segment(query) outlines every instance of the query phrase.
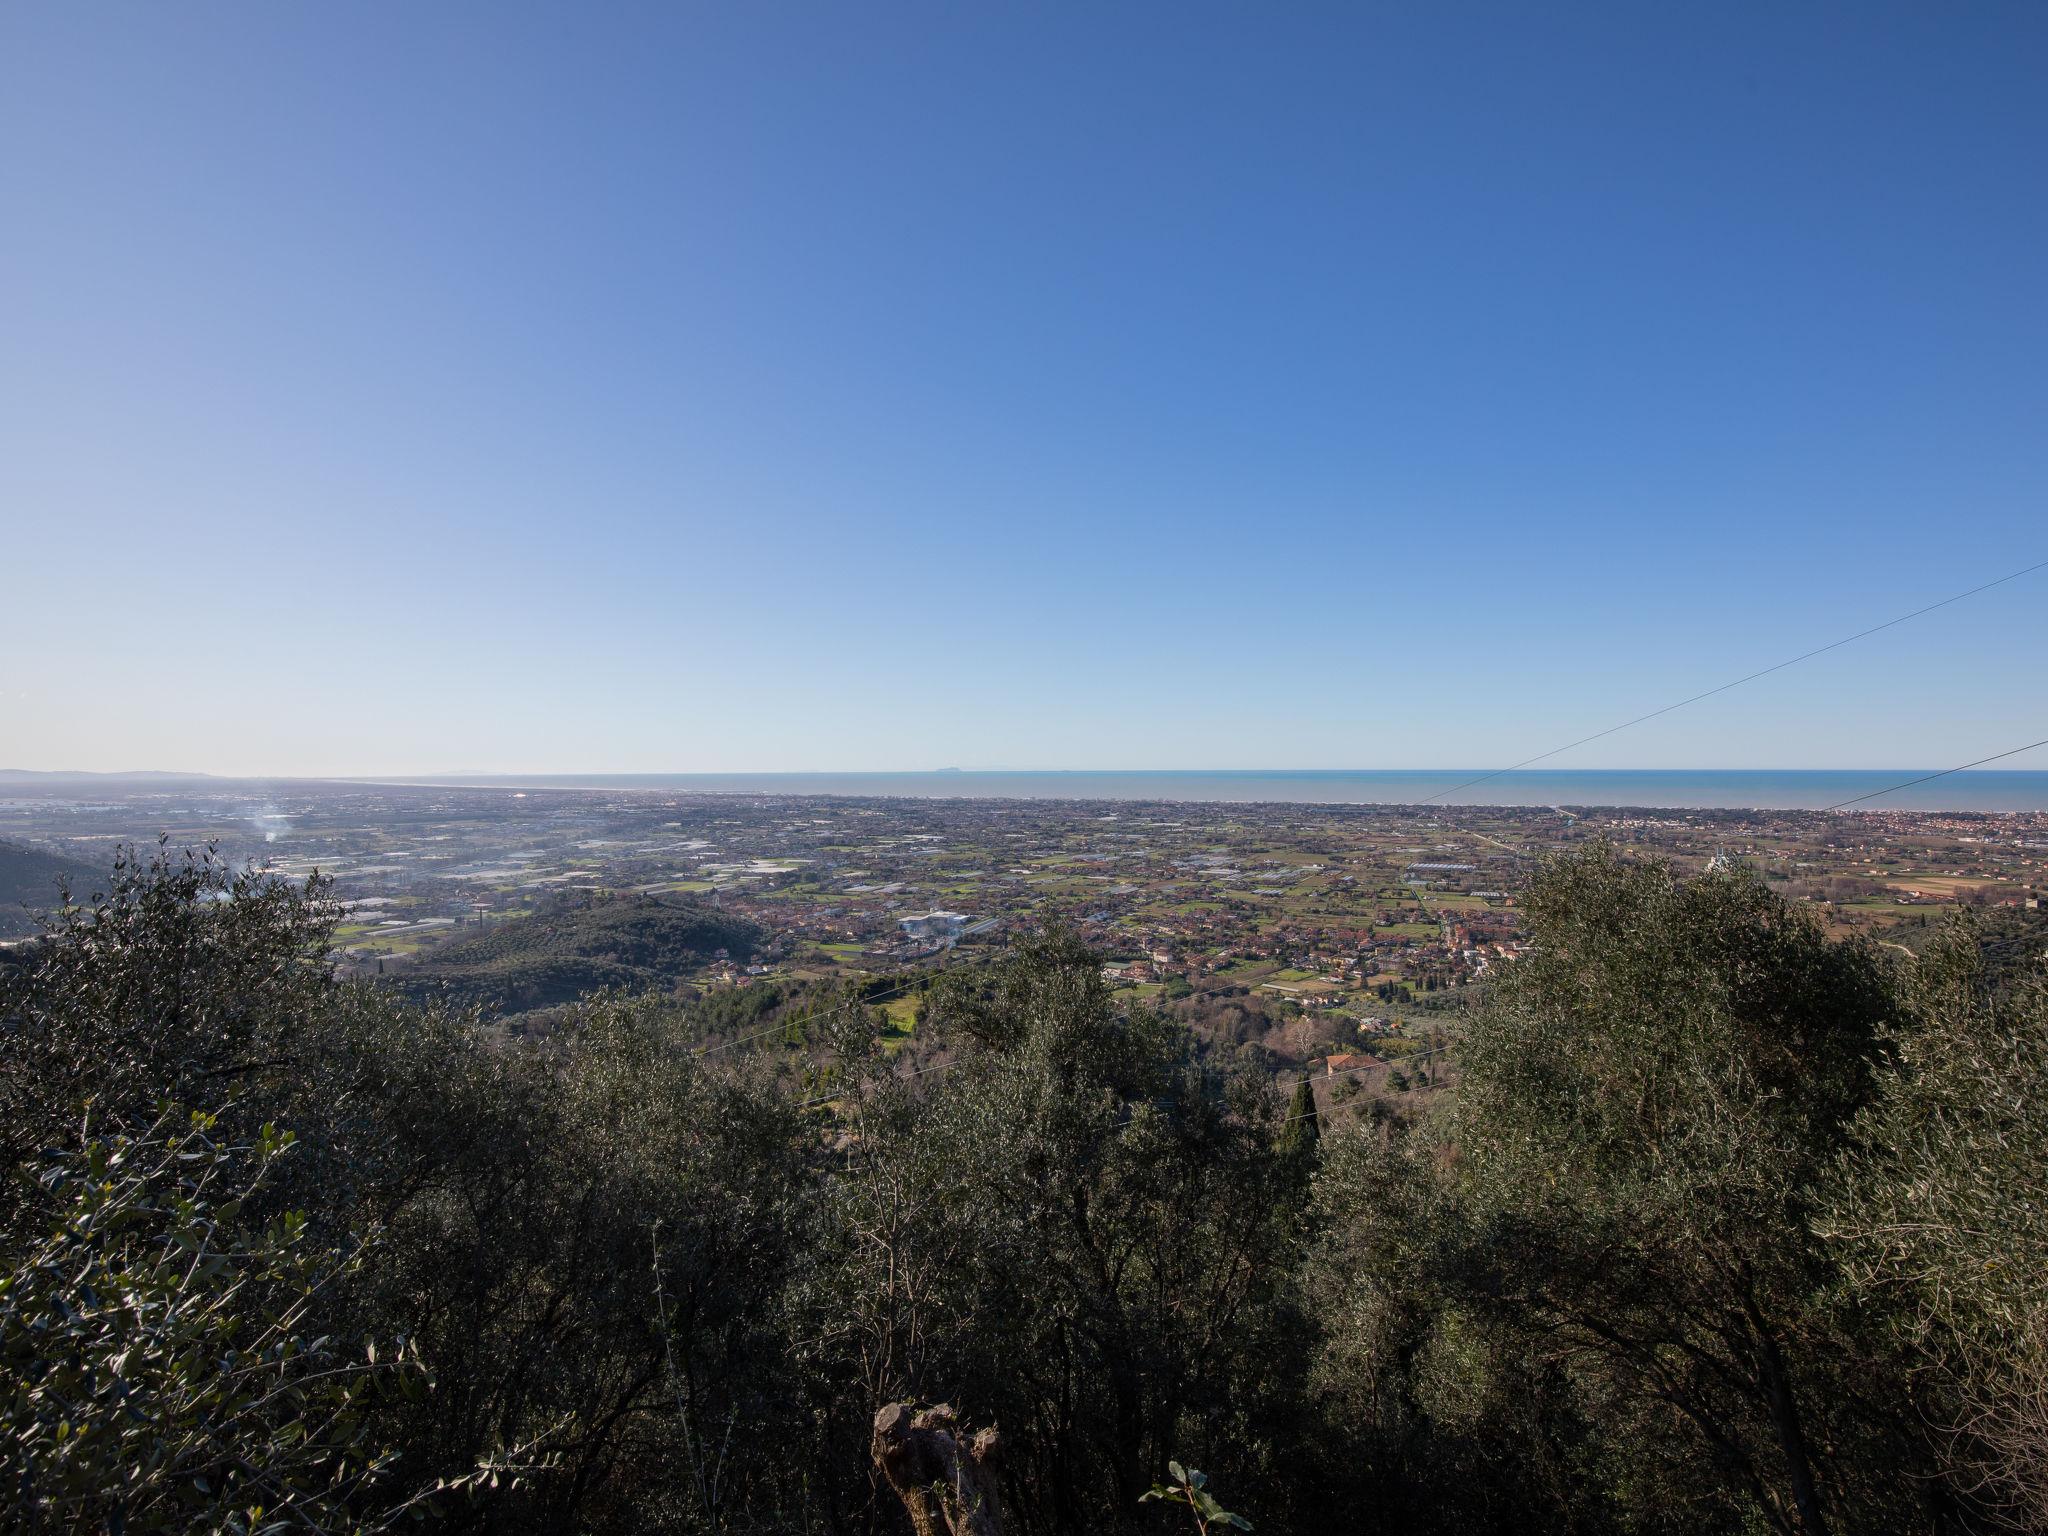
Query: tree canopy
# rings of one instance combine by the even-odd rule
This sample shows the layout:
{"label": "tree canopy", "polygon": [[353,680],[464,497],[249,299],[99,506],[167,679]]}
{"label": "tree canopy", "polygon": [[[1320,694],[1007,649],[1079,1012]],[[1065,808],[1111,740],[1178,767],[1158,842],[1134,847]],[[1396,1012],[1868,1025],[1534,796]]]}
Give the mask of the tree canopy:
{"label": "tree canopy", "polygon": [[[934,984],[921,1001],[918,1068],[905,1072],[857,988],[821,1002],[801,1031],[732,1032],[720,1005],[600,992],[513,1038],[455,1000],[335,980],[329,895],[165,849],[122,865],[1,974],[0,1474],[28,1529],[880,1532],[905,1528],[1136,1533],[1250,1521],[1260,1532],[1956,1532],[2043,1526],[2048,1245],[2038,1174],[2048,1149],[2048,983],[1957,925],[1919,959],[1838,939],[1739,869],[1692,879],[1600,849],[1545,869],[1531,898],[1531,947],[1447,1035],[1452,1087],[1366,1115],[1221,1060],[1184,1028],[1109,993],[1098,957],[1056,927]],[[628,905],[604,918],[629,946],[649,913]]]}

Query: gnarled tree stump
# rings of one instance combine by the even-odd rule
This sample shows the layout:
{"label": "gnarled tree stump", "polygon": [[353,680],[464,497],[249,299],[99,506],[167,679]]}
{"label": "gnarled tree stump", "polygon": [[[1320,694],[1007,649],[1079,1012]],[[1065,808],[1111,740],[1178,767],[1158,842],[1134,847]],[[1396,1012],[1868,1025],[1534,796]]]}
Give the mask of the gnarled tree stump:
{"label": "gnarled tree stump", "polygon": [[948,1404],[919,1409],[907,1404],[891,1404],[879,1410],[874,1421],[871,1452],[878,1468],[904,1505],[917,1536],[1002,1536],[994,1466],[1000,1450],[997,1430],[988,1427],[966,1438]]}

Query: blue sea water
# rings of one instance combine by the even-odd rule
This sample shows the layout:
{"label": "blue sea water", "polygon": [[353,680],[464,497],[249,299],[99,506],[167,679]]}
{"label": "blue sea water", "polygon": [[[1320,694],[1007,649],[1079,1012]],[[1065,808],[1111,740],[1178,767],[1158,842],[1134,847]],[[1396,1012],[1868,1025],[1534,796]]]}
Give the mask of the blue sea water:
{"label": "blue sea water", "polygon": [[[989,798],[1151,801],[1411,804],[1448,790],[1441,804],[1585,807],[1819,809],[1885,789],[1938,769],[1897,770],[1535,770],[1511,773],[1469,784],[1487,770],[959,771],[836,773],[626,774],[539,776],[466,776],[432,781],[532,788],[644,789],[680,792],[933,798]],[[1864,800],[1858,810],[2048,811],[2048,770],[1972,770]]]}

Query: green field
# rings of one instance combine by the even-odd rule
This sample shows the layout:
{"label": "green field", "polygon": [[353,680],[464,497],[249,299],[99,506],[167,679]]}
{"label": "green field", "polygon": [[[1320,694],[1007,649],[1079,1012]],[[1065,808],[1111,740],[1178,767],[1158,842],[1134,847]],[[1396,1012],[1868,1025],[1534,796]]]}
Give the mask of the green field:
{"label": "green field", "polygon": [[1435,922],[1403,922],[1376,927],[1371,931],[1376,935],[1395,935],[1405,938],[1426,940],[1440,937],[1442,930]]}
{"label": "green field", "polygon": [[915,997],[898,997],[883,1005],[889,1021],[880,1036],[884,1052],[893,1055],[915,1036],[918,1001]]}

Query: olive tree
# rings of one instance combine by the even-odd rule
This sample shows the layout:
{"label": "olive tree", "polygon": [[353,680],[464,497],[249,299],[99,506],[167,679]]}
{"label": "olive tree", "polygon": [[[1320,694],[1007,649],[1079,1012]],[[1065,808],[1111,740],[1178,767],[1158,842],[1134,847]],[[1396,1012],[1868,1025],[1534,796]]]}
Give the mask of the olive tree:
{"label": "olive tree", "polygon": [[1836,1271],[1813,1227],[1818,1191],[1872,1093],[1881,1037],[1904,1017],[1890,964],[1869,944],[1831,941],[1811,912],[1788,904],[1742,870],[1683,881],[1659,863],[1630,864],[1605,847],[1558,861],[1538,878],[1528,907],[1533,946],[1493,987],[1471,1030],[1456,1126],[1462,1181],[1492,1265],[1472,1283],[1521,1328],[1526,1347],[1567,1366],[1588,1413],[1631,1441],[1628,1501],[1684,1509],[1693,1522],[1756,1520],[1789,1536],[1819,1536],[1836,1527],[1870,1530],[1909,1518],[1912,1505],[1870,1376],[1824,1306]]}
{"label": "olive tree", "polygon": [[1896,1321],[1899,1343],[1912,1360],[1923,1413],[1942,1435],[1942,1454],[1954,1490],[2019,1530],[2048,1528],[2048,1201],[2042,1194],[2048,1159],[2048,969],[2040,961],[2009,990],[1988,986],[1974,924],[1957,921],[1915,969],[1913,1014],[1890,1037],[1896,1064],[1885,1093],[1858,1121],[1859,1138],[1844,1158],[1838,1197],[1822,1226],[1845,1247],[1852,1302]]}

